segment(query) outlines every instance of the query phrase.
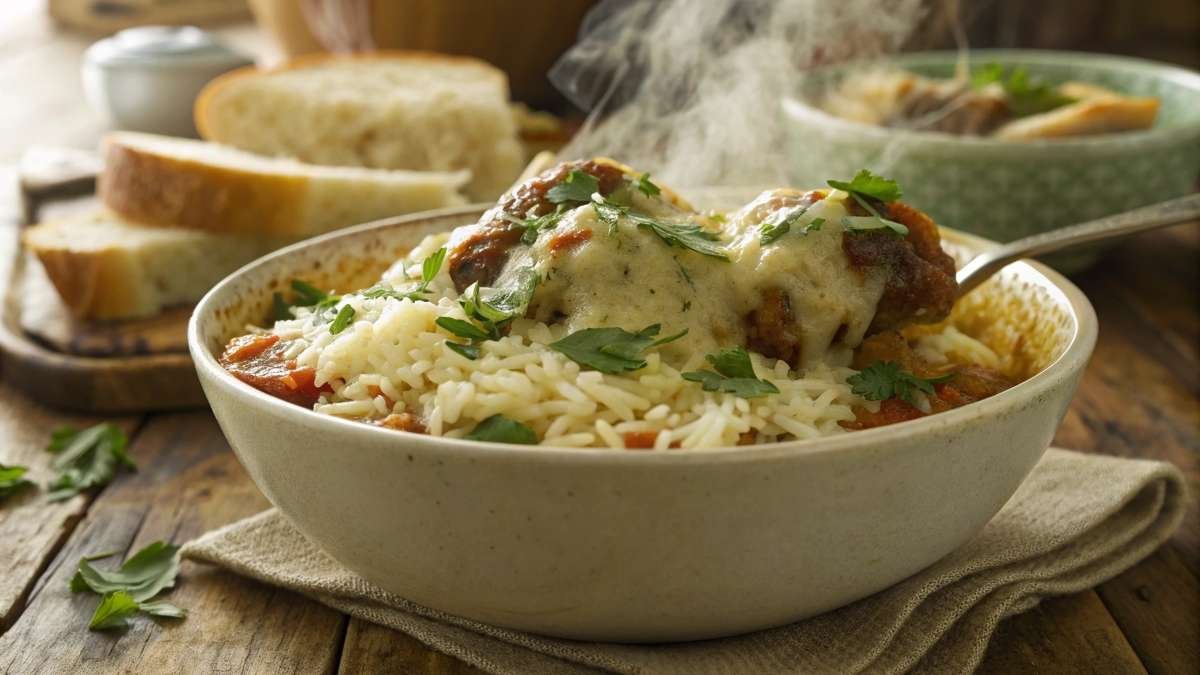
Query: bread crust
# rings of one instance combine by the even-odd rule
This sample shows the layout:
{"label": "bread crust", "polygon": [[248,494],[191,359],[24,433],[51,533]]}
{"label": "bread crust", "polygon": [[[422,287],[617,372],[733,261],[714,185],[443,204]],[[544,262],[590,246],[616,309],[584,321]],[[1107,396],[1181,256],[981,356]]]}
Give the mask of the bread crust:
{"label": "bread crust", "polygon": [[207,140],[222,142],[212,132],[209,111],[213,103],[223,90],[231,84],[246,78],[269,76],[285,71],[300,70],[339,61],[426,61],[473,66],[488,73],[508,92],[508,78],[504,72],[487,62],[473,57],[422,51],[390,50],[379,50],[357,54],[339,54],[321,53],[301,55],[269,68],[261,68],[257,66],[247,66],[224,73],[211,81],[202,89],[193,106],[193,113],[195,125],[201,137]]}
{"label": "bread crust", "polygon": [[115,319],[149,315],[159,308],[147,306],[146,300],[138,291],[140,276],[131,267],[126,253],[115,249],[95,251],[77,251],[40,241],[41,228],[53,228],[53,224],[37,225],[23,233],[22,240],[25,247],[37,256],[64,304],[74,316],[87,319]]}
{"label": "bread crust", "polygon": [[302,234],[304,225],[302,209],[308,185],[304,177],[250,172],[162,154],[121,143],[118,136],[104,139],[105,169],[98,180],[97,191],[102,201],[107,207],[130,221],[153,226],[182,227],[215,232],[246,233],[284,236]]}

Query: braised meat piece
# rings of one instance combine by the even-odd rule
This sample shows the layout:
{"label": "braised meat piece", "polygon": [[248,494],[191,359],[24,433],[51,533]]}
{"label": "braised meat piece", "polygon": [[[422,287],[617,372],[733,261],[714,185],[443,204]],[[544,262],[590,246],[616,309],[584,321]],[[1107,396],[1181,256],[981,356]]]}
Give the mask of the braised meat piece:
{"label": "braised meat piece", "polygon": [[232,339],[219,359],[220,364],[238,379],[263,392],[301,406],[311,408],[317,401],[323,390],[315,385],[315,371],[311,368],[297,368],[295,361],[286,358],[287,344],[274,334],[251,334]]}
{"label": "braised meat piece", "polygon": [[884,229],[844,233],[843,248],[852,265],[860,268],[882,266],[888,269],[888,278],[869,332],[874,333],[914,323],[932,323],[944,319],[949,313],[958,294],[954,259],[942,250],[937,227],[929,217],[920,211],[900,202],[887,203],[887,217],[906,226],[910,232],[904,238]]}
{"label": "braised meat piece", "polygon": [[547,195],[550,189],[562,182],[573,171],[581,171],[590,175],[598,181],[600,193],[606,196],[621,186],[625,175],[619,166],[595,160],[562,163],[511,189],[501,197],[497,205],[484,213],[479,222],[455,236],[448,254],[448,270],[456,288],[460,292],[475,282],[486,287],[494,282],[507,260],[511,249],[520,243],[524,228],[511,220],[536,217],[551,213],[556,206]]}

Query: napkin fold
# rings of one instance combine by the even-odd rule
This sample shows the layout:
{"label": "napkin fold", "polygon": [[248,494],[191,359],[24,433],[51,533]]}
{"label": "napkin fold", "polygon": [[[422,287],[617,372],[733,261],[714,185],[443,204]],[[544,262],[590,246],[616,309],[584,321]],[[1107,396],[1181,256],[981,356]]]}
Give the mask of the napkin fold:
{"label": "napkin fold", "polygon": [[866,599],[801,622],[746,635],[698,642],[657,645],[590,643],[545,637],[487,625],[426,608],[376,588],[351,573],[298,532],[275,508],[206,534],[182,547],[185,558],[219,565],[244,576],[299,592],[342,612],[407,633],[428,646],[493,673],[581,673],[599,670],[626,673],[829,673],[930,671],[966,673],[977,666],[1000,620],[1035,606],[1041,597],[1078,592],[1108,580],[1145,557],[1166,540],[1184,517],[1186,493],[1182,474],[1168,463],[1090,455],[1051,448],[1012,498],[971,542],[918,574]]}

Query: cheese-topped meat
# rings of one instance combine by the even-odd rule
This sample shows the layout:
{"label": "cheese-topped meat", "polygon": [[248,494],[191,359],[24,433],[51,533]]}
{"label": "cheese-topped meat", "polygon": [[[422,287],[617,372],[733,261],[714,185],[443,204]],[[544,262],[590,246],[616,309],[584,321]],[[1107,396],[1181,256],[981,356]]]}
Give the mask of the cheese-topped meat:
{"label": "cheese-topped meat", "polygon": [[885,216],[908,227],[872,229],[851,226],[851,221],[864,219],[863,202],[839,190],[773,190],[764,193],[728,218],[701,215],[669,191],[613,161],[600,159],[561,165],[512,190],[474,226],[454,232],[449,243],[449,273],[460,293],[473,283],[504,288],[533,272],[539,281],[526,307],[526,315],[541,322],[564,324],[569,331],[616,326],[632,332],[659,323],[671,334],[687,329],[687,336],[660,348],[665,354],[684,358],[740,345],[800,367],[819,361],[848,365],[852,352],[869,333],[914,322],[931,322],[946,317],[956,293],[953,262],[940,248],[936,227],[923,213],[899,203],[877,204]]}

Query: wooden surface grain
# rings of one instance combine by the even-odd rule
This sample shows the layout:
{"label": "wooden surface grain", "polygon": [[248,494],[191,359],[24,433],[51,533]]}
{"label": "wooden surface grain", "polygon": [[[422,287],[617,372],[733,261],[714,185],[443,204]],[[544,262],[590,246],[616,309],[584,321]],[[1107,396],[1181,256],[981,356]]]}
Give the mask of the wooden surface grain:
{"label": "wooden surface grain", "polygon": [[[0,504],[0,672],[353,672],[469,673],[475,670],[396,632],[347,617],[300,596],[261,585],[212,568],[184,563],[178,586],[166,597],[191,611],[187,620],[155,622],[139,617],[125,633],[97,634],[86,629],[96,598],[68,593],[65,583],[81,555],[112,547],[126,553],[160,537],[179,542],[262,509],[267,505],[227,447],[213,418],[206,412],[135,415],[116,419],[132,436],[131,451],[142,470],[123,475],[100,493],[49,506],[39,489]],[[1149,234],[1124,244],[1100,265],[1075,279],[1096,306],[1101,328],[1096,352],[1056,440],[1057,445],[1103,454],[1169,460],[1184,470],[1195,496],[1200,494],[1200,226],[1194,225]],[[1173,540],[1143,562],[1090,592],[1045,600],[1038,608],[1004,621],[979,670],[988,673],[1200,673],[1200,510],[1194,502]],[[10,165],[31,142],[91,148],[104,125],[81,102],[76,67],[87,38],[55,32],[33,3],[0,3],[0,91],[24,91],[23,104],[0,106],[0,130],[22,132],[0,134],[0,165]],[[12,386],[13,373],[0,372],[0,462],[28,464],[39,485],[49,479],[48,456],[42,449],[53,426],[94,422],[33,404]]]}

